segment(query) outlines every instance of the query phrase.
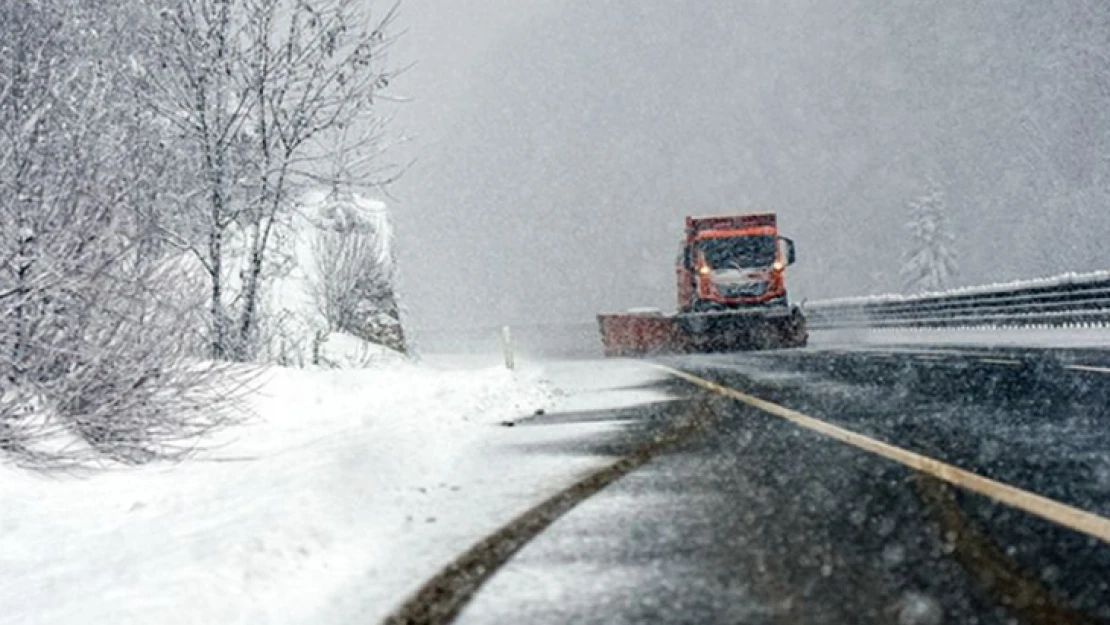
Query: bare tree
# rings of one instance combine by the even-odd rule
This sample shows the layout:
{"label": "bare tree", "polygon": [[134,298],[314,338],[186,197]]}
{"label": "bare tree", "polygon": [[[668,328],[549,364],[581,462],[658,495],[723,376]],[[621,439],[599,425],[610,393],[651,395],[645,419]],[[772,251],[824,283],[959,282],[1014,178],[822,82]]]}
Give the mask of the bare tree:
{"label": "bare tree", "polygon": [[[392,77],[383,59],[390,42],[385,33],[396,13],[396,4],[374,21],[359,0],[167,0],[151,36],[154,49],[160,51],[159,72],[143,77],[151,88],[151,104],[194,146],[204,195],[184,203],[182,208],[194,212],[206,238],[204,246],[184,235],[176,238],[200,259],[210,280],[211,352],[216,357],[244,361],[252,357],[268,251],[279,228],[290,218],[295,196],[308,184],[348,185],[368,181],[368,165],[329,170],[326,166],[340,155],[358,152],[373,154],[381,125],[373,105]],[[229,294],[227,265],[238,260],[237,288]],[[330,175],[342,171],[342,180]]]}
{"label": "bare tree", "polygon": [[107,57],[94,54],[97,13],[88,6],[46,1],[37,3],[7,3],[0,11],[5,53],[0,56],[0,315],[5,321],[0,328],[0,447],[26,463],[57,465],[107,457],[122,462],[140,462],[185,453],[200,434],[223,423],[230,414],[218,399],[228,397],[218,367],[194,363],[182,346],[191,326],[189,301],[166,299],[168,272],[160,259],[140,252],[149,235],[133,207],[144,189],[159,185],[157,167],[121,167],[143,135],[134,109],[116,99],[118,76]]}

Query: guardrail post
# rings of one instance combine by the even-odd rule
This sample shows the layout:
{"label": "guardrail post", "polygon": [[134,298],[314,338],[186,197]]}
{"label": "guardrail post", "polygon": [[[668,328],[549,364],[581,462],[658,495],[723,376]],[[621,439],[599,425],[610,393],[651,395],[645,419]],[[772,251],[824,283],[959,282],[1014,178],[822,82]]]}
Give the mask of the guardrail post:
{"label": "guardrail post", "polygon": [[507,325],[502,327],[502,338],[505,363],[506,368],[511,371],[515,370],[515,360],[513,352],[510,327]]}

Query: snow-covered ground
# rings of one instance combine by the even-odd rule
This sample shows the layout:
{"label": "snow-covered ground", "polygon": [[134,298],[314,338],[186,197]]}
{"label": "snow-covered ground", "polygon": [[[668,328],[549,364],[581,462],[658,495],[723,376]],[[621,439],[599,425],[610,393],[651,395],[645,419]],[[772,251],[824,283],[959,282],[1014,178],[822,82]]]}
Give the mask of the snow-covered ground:
{"label": "snow-covered ground", "polygon": [[474,542],[608,458],[525,454],[518,445],[555,440],[620,425],[608,423],[530,428],[499,428],[498,422],[545,411],[598,409],[668,399],[658,391],[642,388],[662,375],[644,364],[627,361],[526,363],[516,373],[459,359],[432,359],[426,364],[392,362],[376,369],[324,371],[273,369],[254,404],[255,421],[226,432],[196,459],[179,465],[123,470],[84,478],[39,476],[0,466],[0,623],[70,624],[305,623],[375,622],[433,573]]}

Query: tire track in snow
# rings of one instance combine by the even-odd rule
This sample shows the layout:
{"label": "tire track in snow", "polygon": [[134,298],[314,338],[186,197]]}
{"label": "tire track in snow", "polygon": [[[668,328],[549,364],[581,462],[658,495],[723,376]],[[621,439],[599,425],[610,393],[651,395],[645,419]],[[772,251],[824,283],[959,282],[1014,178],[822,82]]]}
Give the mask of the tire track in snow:
{"label": "tire track in snow", "polygon": [[558,519],[582,502],[614,482],[645,464],[661,453],[701,431],[715,419],[715,413],[703,399],[692,403],[685,415],[665,431],[615,462],[597,470],[524,513],[470,548],[430,579],[383,621],[384,625],[442,625],[452,622],[486,582],[516,553]]}

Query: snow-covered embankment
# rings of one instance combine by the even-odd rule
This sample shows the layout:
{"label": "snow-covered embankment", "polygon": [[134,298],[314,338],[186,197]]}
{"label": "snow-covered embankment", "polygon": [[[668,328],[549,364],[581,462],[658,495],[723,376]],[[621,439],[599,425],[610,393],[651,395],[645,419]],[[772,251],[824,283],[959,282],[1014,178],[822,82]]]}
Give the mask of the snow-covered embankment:
{"label": "snow-covered embankment", "polygon": [[[499,368],[448,370],[396,360],[376,369],[323,371],[273,368],[253,404],[255,419],[222,435],[194,460],[177,465],[113,471],[87,478],[35,476],[13,468],[0,468],[0,606],[0,623],[322,623],[379,618],[416,586],[471,543],[607,459],[602,458],[526,456],[505,451],[509,445],[536,437],[582,435],[581,429],[499,428],[496,423],[562,404],[577,410],[599,405],[606,386],[595,365],[583,363],[545,369],[532,365],[515,374]],[[609,365],[610,388],[659,376],[639,364]],[[609,397],[622,404],[659,398],[619,394]],[[540,378],[553,375],[568,391],[556,392]]]}

